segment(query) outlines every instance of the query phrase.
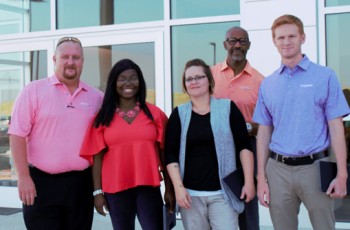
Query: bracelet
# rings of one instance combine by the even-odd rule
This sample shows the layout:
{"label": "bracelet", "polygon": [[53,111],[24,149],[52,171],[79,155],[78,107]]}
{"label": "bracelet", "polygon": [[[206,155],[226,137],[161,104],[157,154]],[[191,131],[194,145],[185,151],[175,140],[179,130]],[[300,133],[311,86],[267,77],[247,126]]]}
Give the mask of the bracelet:
{"label": "bracelet", "polygon": [[94,198],[95,196],[100,194],[104,195],[104,191],[103,193],[102,189],[97,189],[99,190],[95,190],[93,193]]}

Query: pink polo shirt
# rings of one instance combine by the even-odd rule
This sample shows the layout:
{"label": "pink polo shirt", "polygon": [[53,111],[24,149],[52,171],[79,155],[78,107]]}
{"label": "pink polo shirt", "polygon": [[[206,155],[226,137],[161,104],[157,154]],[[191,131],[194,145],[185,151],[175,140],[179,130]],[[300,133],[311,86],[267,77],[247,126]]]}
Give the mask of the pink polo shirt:
{"label": "pink polo shirt", "polygon": [[89,162],[79,156],[80,149],[84,138],[85,133],[92,119],[99,109],[101,105],[103,97],[102,92],[81,82],[72,96],[67,87],[59,81],[54,75],[49,78],[34,81],[27,85],[21,92],[16,101],[12,112],[11,121],[8,133],[26,138],[27,144],[27,152],[28,162],[43,171],[54,174],[59,173],[76,170],[83,170],[89,167]]}
{"label": "pink polo shirt", "polygon": [[227,65],[226,61],[223,62],[211,67],[211,71],[213,75],[215,81],[214,96],[218,98],[227,98],[232,100],[237,106],[240,110],[244,117],[247,122],[252,122],[252,118],[254,110],[258,97],[259,88],[264,76],[251,66],[248,61],[243,71],[235,77],[233,70]]}

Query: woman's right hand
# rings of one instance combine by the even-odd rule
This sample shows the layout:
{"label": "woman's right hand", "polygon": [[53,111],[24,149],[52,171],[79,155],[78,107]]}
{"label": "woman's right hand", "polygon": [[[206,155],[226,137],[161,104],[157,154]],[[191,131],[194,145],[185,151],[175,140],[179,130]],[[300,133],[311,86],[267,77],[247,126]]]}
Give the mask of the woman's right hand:
{"label": "woman's right hand", "polygon": [[104,208],[107,212],[108,211],[108,207],[106,201],[106,200],[103,194],[99,194],[94,197],[94,205],[96,209],[96,211],[100,214],[104,216],[106,216],[106,214],[104,210]]}
{"label": "woman's right hand", "polygon": [[191,208],[191,205],[192,201],[190,196],[186,188],[182,185],[178,186],[175,189],[175,193],[177,204],[182,208]]}

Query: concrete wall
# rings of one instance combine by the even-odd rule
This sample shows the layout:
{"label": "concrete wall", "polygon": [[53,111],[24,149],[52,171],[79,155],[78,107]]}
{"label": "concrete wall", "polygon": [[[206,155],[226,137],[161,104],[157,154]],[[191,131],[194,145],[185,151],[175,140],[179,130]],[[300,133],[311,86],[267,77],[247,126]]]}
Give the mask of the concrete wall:
{"label": "concrete wall", "polygon": [[306,36],[306,41],[303,47],[303,53],[307,54],[310,59],[316,62],[317,60],[317,39],[316,14],[317,10],[316,1],[312,0],[241,0],[241,13],[242,17],[241,26],[248,31],[252,44],[248,54],[248,58],[253,66],[257,68],[264,76],[268,75],[280,66],[280,56],[272,41],[271,28],[273,21],[278,17],[284,14],[292,14],[300,18],[304,24]]}

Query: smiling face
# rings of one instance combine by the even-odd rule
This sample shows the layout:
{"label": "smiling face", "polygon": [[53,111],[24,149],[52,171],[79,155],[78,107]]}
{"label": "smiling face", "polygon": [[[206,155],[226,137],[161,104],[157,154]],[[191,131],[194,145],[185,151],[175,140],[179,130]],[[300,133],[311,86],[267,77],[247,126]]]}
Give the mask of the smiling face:
{"label": "smiling face", "polygon": [[301,47],[302,45],[305,41],[305,34],[301,34],[299,28],[294,24],[285,24],[279,26],[275,28],[273,41],[280,54],[282,59],[282,63],[289,65],[291,64],[294,65],[298,63],[302,58],[302,54]]}
{"label": "smiling face", "polygon": [[209,82],[208,78],[204,72],[203,67],[201,66],[192,66],[188,68],[187,68],[185,72],[185,83],[187,92],[190,97],[198,97],[206,95],[210,95],[209,90]]}
{"label": "smiling face", "polygon": [[133,69],[128,69],[119,74],[117,78],[116,85],[116,90],[120,97],[120,100],[129,100],[136,101],[136,96],[139,90],[139,78],[137,72]]}
{"label": "smiling face", "polygon": [[232,64],[236,62],[239,62],[246,61],[246,56],[248,51],[250,47],[250,43],[249,39],[248,34],[245,30],[239,27],[234,27],[229,30],[226,34],[226,35],[224,43],[224,47],[227,52],[227,62]]}

